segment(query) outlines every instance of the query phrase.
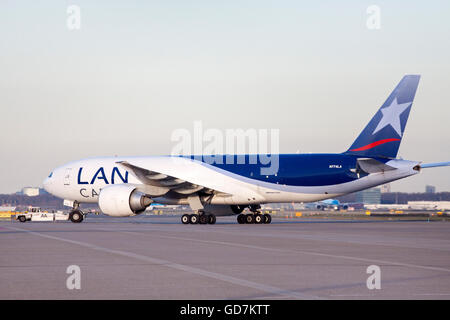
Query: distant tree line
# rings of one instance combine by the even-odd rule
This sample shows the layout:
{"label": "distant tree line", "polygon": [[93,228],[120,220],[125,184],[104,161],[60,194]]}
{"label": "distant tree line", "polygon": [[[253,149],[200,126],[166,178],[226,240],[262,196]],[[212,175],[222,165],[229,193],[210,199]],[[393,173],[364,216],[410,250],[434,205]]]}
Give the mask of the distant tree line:
{"label": "distant tree line", "polygon": [[[381,193],[381,204],[407,204],[408,201],[450,201],[450,192],[428,193],[409,193],[393,192],[388,193]],[[349,203],[356,202],[356,193],[346,195],[337,198],[340,202]]]}

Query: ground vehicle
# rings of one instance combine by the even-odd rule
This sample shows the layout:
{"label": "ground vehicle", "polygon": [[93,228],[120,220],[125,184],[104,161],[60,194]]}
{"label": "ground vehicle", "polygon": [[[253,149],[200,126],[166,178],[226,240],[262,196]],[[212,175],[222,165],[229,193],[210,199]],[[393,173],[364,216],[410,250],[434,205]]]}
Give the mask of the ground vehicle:
{"label": "ground vehicle", "polygon": [[33,221],[64,221],[69,219],[69,215],[62,213],[64,212],[54,212],[42,211],[40,207],[30,207],[27,211],[20,213],[16,214],[16,220],[19,220],[20,222]]}

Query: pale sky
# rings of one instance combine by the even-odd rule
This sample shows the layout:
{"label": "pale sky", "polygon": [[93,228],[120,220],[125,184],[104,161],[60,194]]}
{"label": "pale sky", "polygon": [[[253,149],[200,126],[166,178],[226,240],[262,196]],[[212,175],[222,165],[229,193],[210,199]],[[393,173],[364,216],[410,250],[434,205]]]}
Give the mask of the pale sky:
{"label": "pale sky", "polygon": [[[115,155],[150,155],[169,154],[174,145],[170,137],[174,130],[182,128],[193,130],[194,121],[201,120],[204,127],[222,130],[239,128],[280,129],[280,152],[342,152],[346,150],[405,74],[422,74],[399,153],[404,159],[434,162],[450,160],[450,2],[444,1],[112,1],[4,1],[0,1],[0,84],[1,136],[0,193],[12,193],[26,186],[39,186],[52,169],[67,162],[87,157]],[[450,168],[436,168],[392,184],[393,191],[421,192],[427,184],[435,185],[438,191],[450,191]],[[67,29],[68,5],[78,5],[81,10],[81,30]],[[371,30],[366,27],[368,5],[377,5],[380,9],[380,30]]]}

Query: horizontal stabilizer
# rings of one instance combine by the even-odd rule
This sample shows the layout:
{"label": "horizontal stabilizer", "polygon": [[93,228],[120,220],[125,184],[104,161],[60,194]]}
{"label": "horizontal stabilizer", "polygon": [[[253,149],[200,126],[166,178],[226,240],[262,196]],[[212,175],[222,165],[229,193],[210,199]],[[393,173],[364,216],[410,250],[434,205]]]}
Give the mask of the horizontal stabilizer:
{"label": "horizontal stabilizer", "polygon": [[370,158],[358,158],[357,163],[358,169],[363,171],[367,173],[375,173],[393,170],[397,169],[396,168],[374,159]]}

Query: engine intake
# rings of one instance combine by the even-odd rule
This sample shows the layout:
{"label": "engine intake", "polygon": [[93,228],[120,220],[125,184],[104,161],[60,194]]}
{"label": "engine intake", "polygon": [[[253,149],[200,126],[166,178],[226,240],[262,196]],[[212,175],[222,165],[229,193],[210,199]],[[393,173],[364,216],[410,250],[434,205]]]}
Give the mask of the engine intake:
{"label": "engine intake", "polygon": [[101,189],[99,196],[99,207],[103,213],[110,216],[123,217],[135,215],[143,212],[153,201],[148,195],[137,190],[136,187],[128,184],[121,184],[119,185],[112,185]]}

